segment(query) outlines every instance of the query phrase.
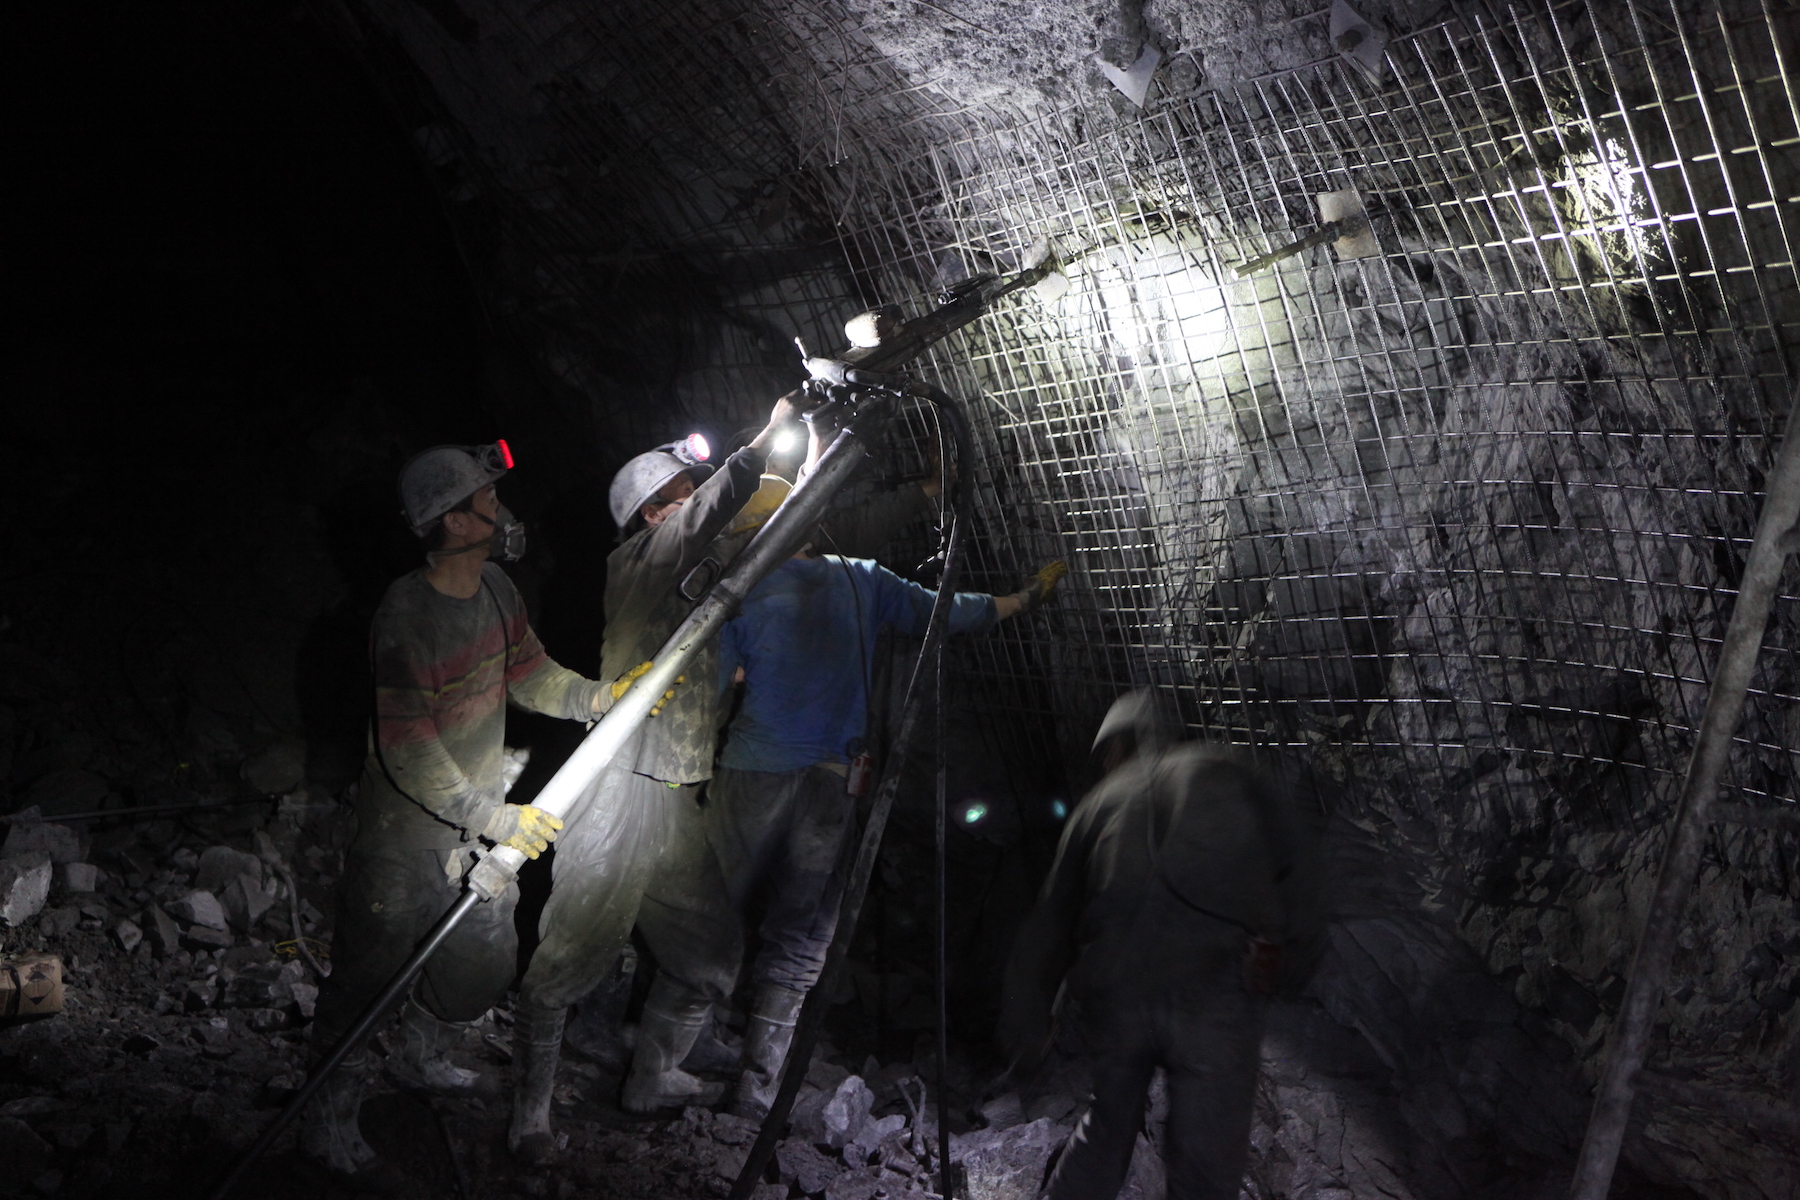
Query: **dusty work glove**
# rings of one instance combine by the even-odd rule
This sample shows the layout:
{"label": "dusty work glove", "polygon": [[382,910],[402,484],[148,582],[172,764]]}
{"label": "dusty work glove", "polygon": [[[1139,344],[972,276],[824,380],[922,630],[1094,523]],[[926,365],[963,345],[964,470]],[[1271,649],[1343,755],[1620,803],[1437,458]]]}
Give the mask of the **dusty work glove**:
{"label": "dusty work glove", "polygon": [[[623,697],[637,679],[649,671],[653,665],[652,661],[647,661],[623,674],[610,687],[613,702]],[[652,708],[649,715],[658,716],[662,709],[675,695],[675,688],[671,687]],[[675,683],[679,684],[685,681],[685,674],[677,677]]]}
{"label": "dusty work glove", "polygon": [[481,835],[488,840],[515,849],[535,860],[556,837],[564,822],[546,811],[530,805],[502,804],[490,819]]}
{"label": "dusty work glove", "polygon": [[1029,612],[1045,602],[1069,570],[1065,561],[1057,560],[1048,564],[1035,574],[1019,594],[1022,612]]}
{"label": "dusty work glove", "polygon": [[654,662],[646,661],[626,672],[610,685],[611,697],[616,702],[627,692],[635,681],[652,668]]}
{"label": "dusty work glove", "polygon": [[[664,707],[673,699],[676,693],[676,687],[671,687],[652,707],[648,715],[652,717],[659,716]],[[674,684],[678,685],[685,682],[686,675],[684,674],[677,677]]]}

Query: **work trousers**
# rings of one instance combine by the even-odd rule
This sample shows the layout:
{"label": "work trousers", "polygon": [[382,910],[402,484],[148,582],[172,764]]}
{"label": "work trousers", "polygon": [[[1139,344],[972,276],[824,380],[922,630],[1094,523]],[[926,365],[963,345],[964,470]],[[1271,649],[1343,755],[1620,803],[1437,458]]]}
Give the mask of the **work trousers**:
{"label": "work trousers", "polygon": [[1097,1014],[1107,1031],[1091,1041],[1094,1090],[1090,1107],[1071,1136],[1050,1183],[1046,1200],[1114,1200],[1127,1177],[1154,1070],[1165,1069],[1169,1109],[1164,1145],[1168,1200],[1238,1200],[1245,1165],[1267,1001],[1244,992],[1236,979],[1221,978],[1217,992],[1201,1002],[1147,999]]}
{"label": "work trousers", "polygon": [[[353,844],[337,891],[331,974],[322,982],[313,1034],[315,1046],[328,1047],[346,1032],[362,1010],[393,977],[426,933],[462,894],[461,882],[446,875],[444,850],[408,850]],[[475,1021],[503,998],[517,970],[517,936],[513,919],[519,891],[512,885],[500,898],[475,905],[426,965],[413,993],[422,1006],[440,1019],[455,1022]]]}
{"label": "work trousers", "polygon": [[552,891],[539,923],[540,940],[521,985],[522,1001],[542,1008],[565,1008],[595,988],[612,967],[636,923],[665,971],[716,1000],[729,996],[740,956],[740,936],[724,904],[723,889],[706,849],[697,785],[677,787],[612,766],[595,780],[555,844]]}
{"label": "work trousers", "polygon": [[820,764],[799,770],[775,773],[720,768],[711,785],[706,811],[707,829],[733,907],[741,914],[759,893],[767,900],[760,930],[762,945],[751,971],[753,981],[805,992],[818,981],[835,930],[845,882],[836,869],[843,841],[852,831],[854,799],[846,794],[845,776]]}

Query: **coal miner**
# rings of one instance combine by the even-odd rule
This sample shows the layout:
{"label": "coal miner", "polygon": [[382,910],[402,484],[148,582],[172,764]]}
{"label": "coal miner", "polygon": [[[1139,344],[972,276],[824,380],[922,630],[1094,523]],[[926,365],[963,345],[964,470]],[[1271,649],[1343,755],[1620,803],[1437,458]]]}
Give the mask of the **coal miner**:
{"label": "coal miner", "polygon": [[[611,705],[610,690],[552,662],[529,625],[521,596],[494,560],[513,561],[524,552],[524,528],[497,499],[495,484],[511,466],[511,453],[503,442],[479,447],[439,446],[417,455],[400,472],[399,490],[406,521],[425,544],[427,565],[394,581],[376,612],[370,634],[375,713],[356,803],[357,829],[338,888],[332,971],[321,989],[312,1039],[320,1052],[333,1045],[409,956],[420,938],[457,899],[474,850],[505,843],[535,858],[556,837],[561,822],[535,807],[506,803],[502,778],[505,705],[509,701],[529,710],[572,720],[589,720]],[[478,1077],[450,1063],[446,1053],[459,1030],[502,999],[516,972],[515,888],[471,911],[428,964],[402,1014],[399,1049],[388,1065],[408,1082],[440,1090],[469,1091]],[[309,1108],[301,1137],[303,1148],[356,1190],[397,1190],[405,1181],[365,1143],[357,1117],[373,1058],[361,1048],[346,1059]]]}
{"label": "coal miner", "polygon": [[[741,681],[744,697],[730,728],[705,808],[707,832],[730,897],[735,922],[758,900],[762,901],[761,947],[749,973],[754,990],[732,1109],[737,1115],[761,1119],[772,1105],[800,1007],[821,973],[837,922],[844,880],[837,868],[843,843],[853,830],[855,760],[865,755],[870,681],[881,631],[921,636],[929,621],[935,593],[869,560],[802,551],[758,583],[720,635],[720,687]],[[1067,571],[1061,562],[1049,565],[1016,595],[956,594],[949,620],[952,634],[976,633],[1043,603]],[[815,427],[809,467],[824,449],[825,433]]]}
{"label": "coal miner", "polygon": [[[523,1162],[544,1162],[557,1152],[548,1111],[568,1006],[594,989],[612,967],[636,921],[653,949],[681,939],[686,920],[679,902],[639,914],[645,888],[665,857],[707,870],[698,803],[699,786],[711,777],[717,737],[716,648],[708,645],[683,678],[708,682],[676,687],[575,804],[553,863],[553,889],[540,922],[541,940],[522,982],[515,1039],[515,1100],[508,1144]],[[611,511],[624,541],[608,558],[602,676],[627,679],[651,659],[694,606],[681,592],[682,581],[707,558],[728,554],[717,542],[759,491],[770,445],[799,415],[794,396],[778,400],[763,431],[715,471],[692,438],[632,458],[616,475],[610,489]],[[647,999],[638,1035],[643,1071],[635,1065],[622,1099],[639,1112],[699,1095],[700,1083],[677,1067],[714,1001],[730,993],[735,961],[709,977],[684,979],[664,970]],[[700,898],[718,891],[701,879],[693,887]]]}
{"label": "coal miner", "polygon": [[[754,991],[732,1112],[758,1119],[770,1110],[803,999],[820,977],[835,929],[845,880],[838,868],[842,843],[853,832],[853,765],[866,747],[869,685],[878,638],[884,629],[915,636],[925,633],[935,593],[869,560],[802,554],[784,564],[753,589],[720,636],[722,683],[741,677],[744,700],[731,725],[705,810],[709,835],[736,915],[762,899],[761,948],[750,970]],[[1017,594],[957,593],[948,622],[952,634],[979,633],[1044,601],[1067,568],[1056,562]]]}
{"label": "coal miner", "polygon": [[1166,1070],[1169,1107],[1165,1162],[1170,1200],[1236,1200],[1246,1158],[1259,1051],[1270,996],[1304,978],[1323,938],[1316,826],[1297,788],[1279,784],[1230,747],[1175,742],[1151,695],[1139,691],[1114,703],[1093,746],[1108,772],[1072,815],[1037,905],[1023,926],[1007,968],[1001,1034],[1022,1065],[1042,1059],[1052,1038],[1054,1000],[1063,988],[1058,1017],[1091,1060],[1094,1083],[1090,1107],[1071,1137],[1048,1187],[1050,1200],[1113,1200],[1126,1179],[1154,1070]]}

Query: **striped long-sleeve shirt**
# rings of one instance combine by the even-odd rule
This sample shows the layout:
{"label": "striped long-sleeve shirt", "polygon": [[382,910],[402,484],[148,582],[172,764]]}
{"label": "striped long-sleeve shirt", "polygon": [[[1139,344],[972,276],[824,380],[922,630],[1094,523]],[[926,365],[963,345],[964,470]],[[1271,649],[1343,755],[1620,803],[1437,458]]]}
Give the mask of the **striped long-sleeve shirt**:
{"label": "striped long-sleeve shirt", "polygon": [[371,626],[375,714],[359,803],[360,837],[381,839],[394,848],[454,849],[482,830],[504,799],[501,779],[506,700],[528,710],[571,719],[588,719],[594,696],[602,687],[551,661],[529,625],[522,598],[506,575],[492,563],[484,566],[480,589],[466,600],[444,595],[430,584],[422,568],[399,579],[388,590]]}

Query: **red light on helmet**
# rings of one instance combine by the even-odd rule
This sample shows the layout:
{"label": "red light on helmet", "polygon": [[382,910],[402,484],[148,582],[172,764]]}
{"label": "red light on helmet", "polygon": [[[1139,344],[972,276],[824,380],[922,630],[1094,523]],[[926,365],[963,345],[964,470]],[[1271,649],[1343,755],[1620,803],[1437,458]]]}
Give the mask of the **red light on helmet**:
{"label": "red light on helmet", "polygon": [[698,463],[710,458],[710,445],[706,438],[701,434],[697,432],[689,435],[685,440],[684,444],[690,461]]}
{"label": "red light on helmet", "polygon": [[498,450],[505,469],[509,470],[514,467],[514,457],[505,439],[497,439],[495,444]]}

